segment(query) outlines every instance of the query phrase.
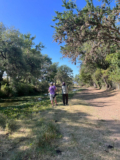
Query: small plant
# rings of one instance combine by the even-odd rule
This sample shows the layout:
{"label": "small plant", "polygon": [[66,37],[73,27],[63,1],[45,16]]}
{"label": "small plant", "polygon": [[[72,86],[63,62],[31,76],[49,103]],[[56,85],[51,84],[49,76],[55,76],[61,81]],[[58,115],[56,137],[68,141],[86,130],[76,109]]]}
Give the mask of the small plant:
{"label": "small plant", "polygon": [[57,133],[58,133],[58,127],[52,123],[49,123],[47,127],[48,127],[48,132]]}
{"label": "small plant", "polygon": [[11,119],[12,120],[9,120],[6,126],[6,129],[10,132],[14,132],[17,128],[17,126],[16,121],[15,121]]}
{"label": "small plant", "polygon": [[6,116],[0,113],[0,127],[5,128],[6,124]]}
{"label": "small plant", "polygon": [[50,124],[46,124],[42,125],[42,127],[39,135],[37,136],[36,143],[37,146],[35,147],[38,147],[42,149],[46,149],[48,147],[52,146],[54,140],[60,137],[59,135],[60,135],[58,131],[58,129],[56,125],[52,123],[48,123]]}

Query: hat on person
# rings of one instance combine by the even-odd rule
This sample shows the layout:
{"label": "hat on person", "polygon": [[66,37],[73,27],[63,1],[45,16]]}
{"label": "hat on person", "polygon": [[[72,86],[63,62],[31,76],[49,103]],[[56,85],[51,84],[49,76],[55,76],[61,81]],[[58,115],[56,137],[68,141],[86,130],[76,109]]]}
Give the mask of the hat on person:
{"label": "hat on person", "polygon": [[65,85],[65,82],[63,82],[62,85]]}
{"label": "hat on person", "polygon": [[49,83],[52,85],[53,85],[53,82]]}

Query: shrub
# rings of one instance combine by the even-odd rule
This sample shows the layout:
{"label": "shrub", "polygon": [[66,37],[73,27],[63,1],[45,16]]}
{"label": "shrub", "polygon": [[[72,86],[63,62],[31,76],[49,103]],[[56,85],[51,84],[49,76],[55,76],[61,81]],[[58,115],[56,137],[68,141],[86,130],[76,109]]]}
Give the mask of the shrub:
{"label": "shrub", "polygon": [[1,85],[6,85],[7,83],[7,86],[9,82],[7,82],[9,81],[5,78],[4,77],[1,83]]}
{"label": "shrub", "polygon": [[47,81],[42,81],[44,82],[39,82],[38,86],[37,87],[38,91],[41,92],[45,92],[43,93],[48,92],[49,84]]}
{"label": "shrub", "polygon": [[14,95],[21,96],[34,95],[35,94],[34,85],[25,83],[17,82],[18,83],[14,82],[16,83],[11,83],[11,88],[12,86],[13,92],[16,94]]}
{"label": "shrub", "polygon": [[1,89],[2,97],[9,97],[13,95],[14,94],[11,87],[6,84],[4,86],[3,84]]}
{"label": "shrub", "polygon": [[4,95],[3,91],[0,91],[0,97],[4,97]]}

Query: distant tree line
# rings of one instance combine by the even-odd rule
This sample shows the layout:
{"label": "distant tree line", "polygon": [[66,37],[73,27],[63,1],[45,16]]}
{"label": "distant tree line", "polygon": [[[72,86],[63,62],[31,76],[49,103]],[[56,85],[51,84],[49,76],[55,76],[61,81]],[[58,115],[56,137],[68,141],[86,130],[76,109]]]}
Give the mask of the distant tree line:
{"label": "distant tree line", "polygon": [[18,96],[35,94],[45,92],[47,92],[49,84],[51,81],[56,83],[57,81],[61,82],[64,81],[68,81],[68,83],[72,84],[72,69],[65,65],[61,66],[58,66],[58,63],[52,63],[52,62],[51,58],[47,55],[43,55],[41,52],[44,47],[42,43],[37,44],[37,46],[34,42],[35,36],[31,36],[31,34],[23,34],[21,33],[13,27],[8,28],[7,29],[3,23],[0,23],[0,95],[1,97],[8,96]]}
{"label": "distant tree line", "polygon": [[52,21],[57,21],[53,27],[55,28],[55,33],[53,36],[55,41],[59,43],[66,43],[61,48],[61,52],[63,55],[63,57],[67,57],[71,59],[74,64],[77,60],[82,62],[80,69],[80,74],[75,77],[76,81],[78,81],[82,85],[93,85],[99,88],[106,87],[107,89],[112,88],[116,88],[116,87],[120,88],[120,24],[119,26],[120,18],[120,1],[114,2],[114,8],[111,0],[102,0],[101,5],[97,6],[94,5],[93,0],[86,0],[86,6],[80,10],[78,6],[72,1],[63,0],[63,7],[65,8],[65,12],[60,12],[56,11],[56,15]]}

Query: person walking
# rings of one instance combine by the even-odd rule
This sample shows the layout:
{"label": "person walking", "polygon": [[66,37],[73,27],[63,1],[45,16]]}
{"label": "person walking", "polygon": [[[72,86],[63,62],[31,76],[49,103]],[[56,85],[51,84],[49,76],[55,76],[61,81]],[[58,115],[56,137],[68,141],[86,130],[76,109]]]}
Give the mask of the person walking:
{"label": "person walking", "polygon": [[55,93],[57,89],[53,84],[53,82],[51,82],[50,85],[49,89],[48,90],[49,94],[50,92],[50,98],[52,106],[53,108],[54,106],[54,101],[57,107],[57,101],[56,100]]}
{"label": "person walking", "polygon": [[62,93],[63,101],[63,105],[68,105],[68,89],[66,84],[65,83],[64,81],[62,84]]}

